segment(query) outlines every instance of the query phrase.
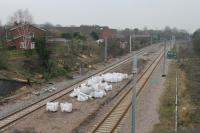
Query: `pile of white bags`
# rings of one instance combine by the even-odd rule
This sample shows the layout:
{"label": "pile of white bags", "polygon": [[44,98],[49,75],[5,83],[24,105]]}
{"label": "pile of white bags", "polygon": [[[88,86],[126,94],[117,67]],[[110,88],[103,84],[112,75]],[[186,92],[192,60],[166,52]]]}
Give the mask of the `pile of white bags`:
{"label": "pile of white bags", "polygon": [[88,99],[97,98],[101,98],[106,95],[106,91],[108,91],[112,90],[112,85],[110,85],[106,82],[119,82],[127,78],[128,78],[128,76],[127,74],[117,73],[108,73],[100,76],[96,76],[89,79],[84,83],[79,86],[80,87],[74,88],[74,89],[72,93],[69,95],[72,97],[77,97],[77,100],[80,101],[87,101]]}
{"label": "pile of white bags", "polygon": [[46,106],[46,110],[51,112],[55,112],[58,111],[59,103],[57,102],[47,102]]}
{"label": "pile of white bags", "polygon": [[88,99],[97,98],[101,98],[106,95],[106,94],[105,90],[106,91],[112,90],[112,85],[108,85],[105,81],[105,83],[102,83],[102,80],[101,82],[89,85],[87,84],[83,84],[79,87],[74,89],[74,91],[69,95],[72,97],[77,97],[77,100],[80,101],[87,101]]}
{"label": "pile of white bags", "polygon": [[[51,112],[55,112],[58,111],[59,107],[59,102],[47,102],[46,106],[46,110]],[[64,102],[66,103],[60,103],[60,106],[61,112],[72,112],[72,103]]]}

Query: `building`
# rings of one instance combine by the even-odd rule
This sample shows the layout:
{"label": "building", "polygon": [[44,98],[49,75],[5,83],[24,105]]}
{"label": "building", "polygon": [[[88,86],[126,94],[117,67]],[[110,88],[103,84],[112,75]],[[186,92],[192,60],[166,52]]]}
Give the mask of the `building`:
{"label": "building", "polygon": [[32,42],[32,38],[43,37],[45,37],[46,31],[46,30],[40,28],[34,25],[28,24],[19,24],[21,25],[17,25],[12,28],[10,28],[10,29],[6,31],[6,43],[8,47],[16,48],[17,49],[21,48],[22,49],[33,49],[35,48],[35,44],[36,43]]}

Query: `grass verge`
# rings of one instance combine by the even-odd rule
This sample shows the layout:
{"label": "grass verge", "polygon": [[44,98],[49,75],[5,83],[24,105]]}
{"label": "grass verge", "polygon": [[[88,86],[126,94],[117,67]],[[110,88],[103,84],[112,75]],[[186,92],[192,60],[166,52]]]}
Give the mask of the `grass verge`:
{"label": "grass verge", "polygon": [[173,131],[174,129],[174,118],[175,100],[175,89],[176,83],[175,85],[176,75],[176,63],[174,62],[172,62],[169,67],[169,69],[167,77],[165,84],[166,89],[165,90],[160,99],[160,106],[159,111],[160,117],[159,115],[160,123],[156,124],[152,132],[153,133],[163,133],[167,131]]}
{"label": "grass verge", "polygon": [[170,65],[167,77],[165,84],[165,91],[161,97],[160,100],[159,116],[160,122],[154,126],[152,133],[164,133],[173,132],[175,127],[175,91],[176,83],[175,85],[176,79],[176,70],[178,73],[178,126],[178,131],[181,132],[184,130],[189,129],[199,128],[200,126],[200,87],[199,89],[200,81],[200,57],[196,55],[190,50],[186,54],[184,51],[189,49],[186,46],[183,50],[183,48],[179,50],[179,53],[185,53],[184,56],[180,56],[180,61],[178,64],[174,62]]}

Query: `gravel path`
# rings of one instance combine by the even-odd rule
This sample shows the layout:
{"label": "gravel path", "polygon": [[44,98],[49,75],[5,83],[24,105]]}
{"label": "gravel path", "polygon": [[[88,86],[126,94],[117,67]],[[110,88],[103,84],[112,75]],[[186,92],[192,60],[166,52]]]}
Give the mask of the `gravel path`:
{"label": "gravel path", "polygon": [[[136,119],[136,133],[151,133],[155,124],[159,123],[159,115],[158,111],[159,107],[159,99],[162,94],[163,93],[165,88],[164,87],[165,78],[161,77],[162,73],[162,60],[159,65],[157,67],[150,79],[145,86],[145,87],[142,92],[137,99]],[[131,133],[131,112],[129,112],[129,115],[126,121],[119,131],[121,133]],[[168,59],[166,65],[166,70],[168,70],[168,66],[170,62]]]}

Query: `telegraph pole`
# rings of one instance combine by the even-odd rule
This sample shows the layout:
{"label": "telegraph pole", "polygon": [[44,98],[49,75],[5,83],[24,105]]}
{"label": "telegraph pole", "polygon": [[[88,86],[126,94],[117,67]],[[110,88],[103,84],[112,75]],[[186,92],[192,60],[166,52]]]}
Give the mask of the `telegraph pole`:
{"label": "telegraph pole", "polygon": [[176,36],[174,36],[174,46],[176,43]]}
{"label": "telegraph pole", "polygon": [[136,112],[136,87],[137,73],[137,56],[135,55],[133,59],[132,72],[132,86],[133,84],[132,91],[132,132],[130,133],[136,133],[135,128],[136,130],[136,114],[135,116]]}
{"label": "telegraph pole", "polygon": [[8,39],[8,35],[6,26],[5,25],[6,37],[6,42]]}
{"label": "telegraph pole", "polygon": [[132,51],[132,36],[130,35],[129,43],[130,45],[130,54]]}
{"label": "telegraph pole", "polygon": [[152,46],[153,40],[152,35],[151,37],[151,42],[150,42]]}
{"label": "telegraph pole", "polygon": [[176,42],[176,37],[174,35],[174,45]]}
{"label": "telegraph pole", "polygon": [[163,59],[164,57],[163,62],[163,73],[162,77],[166,77],[165,70],[166,57],[166,39],[164,42],[164,55]]}
{"label": "telegraph pole", "polygon": [[105,63],[107,60],[107,42],[108,38],[106,36],[105,38]]}
{"label": "telegraph pole", "polygon": [[175,133],[177,133],[178,129],[178,70],[176,73],[176,91],[175,104]]}
{"label": "telegraph pole", "polygon": [[108,41],[108,37],[112,36],[112,33],[110,29],[109,28],[105,28],[102,34],[104,38],[105,44],[105,49],[104,53],[105,57],[104,58],[106,59],[104,59],[106,63],[107,59],[107,47],[108,43],[107,45]]}
{"label": "telegraph pole", "polygon": [[173,48],[173,35],[171,38],[170,50],[174,49]]}
{"label": "telegraph pole", "polygon": [[172,36],[173,47],[175,44],[176,40],[175,36]]}

